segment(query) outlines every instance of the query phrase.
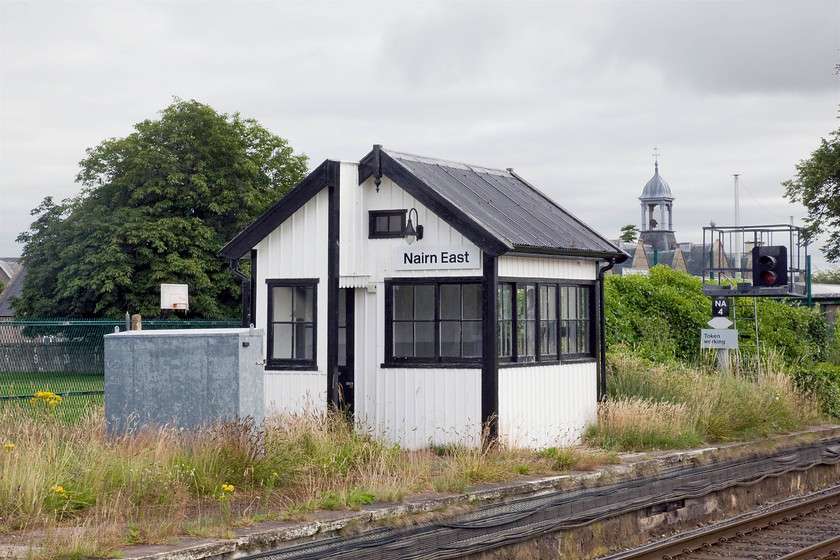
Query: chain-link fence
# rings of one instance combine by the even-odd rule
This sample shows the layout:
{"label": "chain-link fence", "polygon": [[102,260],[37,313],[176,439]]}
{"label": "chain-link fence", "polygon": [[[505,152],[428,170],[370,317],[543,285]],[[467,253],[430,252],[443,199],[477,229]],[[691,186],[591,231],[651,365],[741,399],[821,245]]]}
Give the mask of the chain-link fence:
{"label": "chain-link fence", "polygon": [[[126,321],[73,319],[51,319],[47,320],[17,320],[0,322],[0,402],[30,399],[39,391],[54,393],[65,399],[69,397],[93,396],[95,401],[101,402],[104,394],[104,335],[125,330],[127,326]],[[175,321],[150,320],[143,322],[143,330],[167,329],[220,328],[234,328],[240,326],[240,321],[201,320]]]}

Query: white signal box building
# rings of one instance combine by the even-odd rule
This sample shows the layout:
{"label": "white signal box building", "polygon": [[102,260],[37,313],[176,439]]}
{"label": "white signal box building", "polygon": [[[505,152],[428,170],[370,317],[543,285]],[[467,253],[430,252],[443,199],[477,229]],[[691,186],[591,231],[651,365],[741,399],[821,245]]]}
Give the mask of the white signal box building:
{"label": "white signal box building", "polygon": [[628,255],[509,170],[491,169],[375,148],[358,162],[326,161],[221,250],[235,268],[240,259],[250,258],[250,282],[242,300],[250,303],[250,322],[266,331],[265,409],[289,412],[324,411],[330,404],[351,409],[358,427],[411,449],[435,444],[480,445],[484,434],[512,446],[539,448],[573,442],[596,417],[598,397],[603,389],[601,287],[605,270]]}

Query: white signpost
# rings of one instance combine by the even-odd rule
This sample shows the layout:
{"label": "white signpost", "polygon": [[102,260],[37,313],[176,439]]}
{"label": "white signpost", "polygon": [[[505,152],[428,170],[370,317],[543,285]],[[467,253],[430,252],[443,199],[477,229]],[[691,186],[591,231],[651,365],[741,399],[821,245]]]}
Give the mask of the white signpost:
{"label": "white signpost", "polygon": [[728,329],[733,323],[732,321],[724,317],[717,316],[707,322],[708,325],[714,329],[718,330],[721,329]]}
{"label": "white signpost", "polygon": [[729,366],[728,355],[728,349],[738,349],[738,331],[728,328],[734,323],[724,316],[716,316],[707,322],[711,329],[701,329],[701,349],[717,349],[717,357],[718,369],[722,371],[727,370]]}
{"label": "white signpost", "polygon": [[730,329],[701,329],[701,348],[706,349],[738,349],[738,331]]}

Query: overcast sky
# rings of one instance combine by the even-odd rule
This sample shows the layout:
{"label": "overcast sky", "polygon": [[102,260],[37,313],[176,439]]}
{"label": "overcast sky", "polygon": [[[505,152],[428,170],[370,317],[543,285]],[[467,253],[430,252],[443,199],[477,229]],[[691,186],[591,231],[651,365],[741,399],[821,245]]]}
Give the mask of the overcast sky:
{"label": "overcast sky", "polygon": [[[18,256],[22,248],[14,239],[33,221],[29,213],[47,195],[59,200],[79,194],[75,178],[86,149],[112,137],[125,137],[139,121],[154,117],[176,97],[204,102],[218,111],[251,117],[310,157],[310,169],[327,158],[358,161],[377,142],[390,149],[498,168],[509,167],[605,236],[615,240],[624,224],[641,225],[639,196],[654,170],[653,147],[658,146],[660,171],[674,194],[673,221],[678,241],[702,241],[702,228],[714,219],[719,226],[734,224],[733,174],[740,174],[741,225],[801,223],[806,210],[785,201],[781,184],[839,123],[840,1],[406,2],[0,1],[1,82],[0,257]],[[825,264],[817,245],[810,248],[816,267]]]}

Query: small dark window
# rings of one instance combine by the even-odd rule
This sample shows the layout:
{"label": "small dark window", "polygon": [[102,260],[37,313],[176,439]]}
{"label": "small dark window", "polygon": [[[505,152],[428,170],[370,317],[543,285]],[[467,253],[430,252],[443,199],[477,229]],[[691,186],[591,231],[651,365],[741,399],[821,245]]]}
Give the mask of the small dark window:
{"label": "small dark window", "polygon": [[270,279],[266,281],[268,286],[268,302],[267,365],[270,370],[287,367],[311,368],[316,366],[317,315],[316,297],[317,293],[317,280],[288,280]]}
{"label": "small dark window", "polygon": [[369,238],[394,238],[403,237],[406,225],[406,210],[384,210],[382,211],[369,211]]}

